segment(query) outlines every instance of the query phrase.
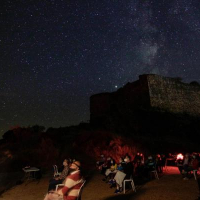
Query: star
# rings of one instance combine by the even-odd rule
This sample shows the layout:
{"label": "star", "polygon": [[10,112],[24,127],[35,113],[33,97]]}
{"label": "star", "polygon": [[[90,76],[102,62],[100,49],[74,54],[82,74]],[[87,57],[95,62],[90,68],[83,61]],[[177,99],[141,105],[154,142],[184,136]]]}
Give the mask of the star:
{"label": "star", "polygon": [[0,57],[1,63],[0,82],[0,100],[2,107],[1,114],[4,120],[0,120],[1,131],[0,136],[12,126],[18,125],[25,126],[38,124],[47,127],[58,127],[78,124],[82,121],[88,121],[90,117],[89,102],[90,96],[96,94],[104,92],[111,92],[120,88],[130,82],[138,80],[138,75],[153,73],[169,77],[180,77],[186,82],[199,81],[200,67],[200,8],[198,3],[195,4],[193,0],[183,0],[178,4],[177,0],[165,1],[154,0],[150,1],[126,1],[122,0],[114,1],[97,1],[87,0],[87,3],[79,0],[75,1],[33,1],[0,1],[0,19],[1,29],[0,34],[1,52]]}

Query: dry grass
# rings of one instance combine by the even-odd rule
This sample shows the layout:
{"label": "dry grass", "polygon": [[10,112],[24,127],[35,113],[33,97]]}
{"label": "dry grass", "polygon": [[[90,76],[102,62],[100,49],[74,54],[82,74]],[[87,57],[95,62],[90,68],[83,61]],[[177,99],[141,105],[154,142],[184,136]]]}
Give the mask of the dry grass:
{"label": "dry grass", "polygon": [[[173,167],[168,167],[168,171],[164,173],[160,180],[153,180],[141,186],[137,186],[137,192],[135,193],[132,191],[127,191],[126,194],[122,194],[114,195],[114,189],[110,189],[108,184],[102,181],[102,176],[98,173],[94,174],[88,182],[84,188],[82,196],[82,200],[143,200],[193,200],[197,197],[198,191],[197,184],[193,177],[187,181],[182,180],[181,176],[178,172],[177,168]],[[11,189],[5,192],[1,197],[6,200],[12,200],[16,199],[23,200],[42,200],[47,190],[49,177],[45,176],[39,182],[35,181],[30,182],[26,182]]]}

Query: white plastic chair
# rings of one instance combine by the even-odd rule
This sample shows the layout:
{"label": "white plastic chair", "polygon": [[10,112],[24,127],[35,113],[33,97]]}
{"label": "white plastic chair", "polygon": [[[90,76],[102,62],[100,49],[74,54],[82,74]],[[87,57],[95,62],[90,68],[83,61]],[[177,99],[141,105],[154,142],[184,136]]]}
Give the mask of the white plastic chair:
{"label": "white plastic chair", "polygon": [[130,179],[125,179],[123,182],[123,190],[125,195],[126,189],[125,188],[126,182],[131,182],[131,186],[134,192],[135,191],[136,193],[136,188],[132,177],[131,175]]}
{"label": "white plastic chair", "polygon": [[154,170],[150,172],[153,173],[155,177],[155,178],[159,180],[159,179],[158,175],[157,170]]}
{"label": "white plastic chair", "polygon": [[197,180],[197,176],[198,170],[193,170],[194,179]]}
{"label": "white plastic chair", "polygon": [[81,196],[83,189],[84,184],[85,185],[86,180],[84,180],[82,184],[78,193],[78,195],[77,200],[81,200]]}
{"label": "white plastic chair", "polygon": [[57,192],[58,188],[64,186],[64,184],[57,184],[56,186],[56,190]]}
{"label": "white plastic chair", "polygon": [[[84,180],[78,192],[77,200],[81,200],[81,196],[84,184],[85,184],[86,180]],[[57,192],[58,188],[64,186],[64,184],[57,184],[56,186],[56,190]]]}
{"label": "white plastic chair", "polygon": [[53,165],[54,171],[54,177],[58,176],[62,173],[60,173],[58,171],[57,165]]}

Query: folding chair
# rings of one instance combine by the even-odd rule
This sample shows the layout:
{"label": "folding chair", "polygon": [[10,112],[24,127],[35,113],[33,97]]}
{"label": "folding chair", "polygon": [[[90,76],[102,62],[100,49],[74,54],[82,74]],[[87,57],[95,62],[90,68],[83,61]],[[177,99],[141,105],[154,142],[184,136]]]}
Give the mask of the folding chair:
{"label": "folding chair", "polygon": [[131,186],[134,192],[135,191],[136,193],[136,188],[132,177],[131,175],[130,179],[125,179],[123,182],[123,190],[125,195],[126,189],[125,188],[126,182],[130,182],[131,184]]}

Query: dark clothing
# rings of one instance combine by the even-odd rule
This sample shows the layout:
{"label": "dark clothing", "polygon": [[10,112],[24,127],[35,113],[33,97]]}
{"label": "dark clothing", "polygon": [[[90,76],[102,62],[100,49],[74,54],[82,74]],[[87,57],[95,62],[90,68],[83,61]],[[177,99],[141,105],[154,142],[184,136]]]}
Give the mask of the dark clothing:
{"label": "dark clothing", "polygon": [[156,160],[156,169],[158,173],[162,173],[162,161],[160,157],[157,157]]}
{"label": "dark clothing", "polygon": [[49,186],[48,191],[53,190],[55,190],[57,184],[61,184],[67,176],[69,173],[69,166],[65,166],[60,176],[59,175],[59,180],[53,179],[52,178],[49,182]]}
{"label": "dark clothing", "polygon": [[165,167],[166,162],[166,158],[163,154],[161,157],[161,166],[164,167]]}
{"label": "dark clothing", "polygon": [[54,180],[56,179],[51,179],[49,182],[49,184],[48,191],[53,190],[55,190],[57,184],[62,184],[64,180],[65,179]]}
{"label": "dark clothing", "polygon": [[133,162],[135,163],[133,164],[139,163],[140,165],[142,158],[140,155],[136,155]]}
{"label": "dark clothing", "polygon": [[125,179],[129,179],[133,174],[133,165],[130,161],[128,164],[127,162],[124,166],[123,170],[126,175]]}
{"label": "dark clothing", "polygon": [[149,173],[154,170],[155,170],[156,163],[155,162],[153,159],[148,159],[145,163],[143,170],[143,174],[146,178],[150,178],[149,177],[150,174]]}
{"label": "dark clothing", "polygon": [[106,160],[108,161],[104,161],[106,162],[102,165],[101,174],[105,174],[106,170],[110,168],[111,166],[111,160]]}
{"label": "dark clothing", "polygon": [[122,161],[121,164],[122,168],[124,169],[124,168],[126,164],[126,162]]}
{"label": "dark clothing", "polygon": [[145,163],[145,168],[147,168],[151,170],[154,170],[155,168],[156,163],[155,162],[153,159],[148,159]]}
{"label": "dark clothing", "polygon": [[192,169],[194,170],[198,170],[199,166],[199,163],[198,158],[197,160],[196,158],[192,160]]}
{"label": "dark clothing", "polygon": [[[177,165],[179,169],[180,173],[181,173],[183,178],[188,178],[188,172],[189,172],[193,169],[189,166],[190,160],[189,158],[187,161],[187,162],[185,162],[184,158],[183,160],[177,160]],[[188,163],[186,164],[184,163]]]}

